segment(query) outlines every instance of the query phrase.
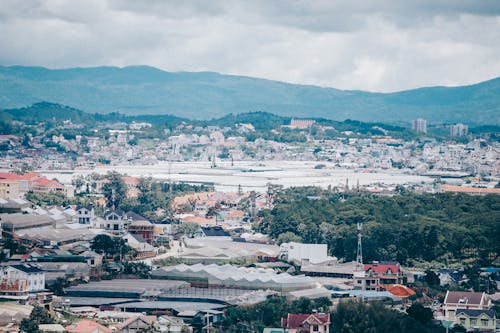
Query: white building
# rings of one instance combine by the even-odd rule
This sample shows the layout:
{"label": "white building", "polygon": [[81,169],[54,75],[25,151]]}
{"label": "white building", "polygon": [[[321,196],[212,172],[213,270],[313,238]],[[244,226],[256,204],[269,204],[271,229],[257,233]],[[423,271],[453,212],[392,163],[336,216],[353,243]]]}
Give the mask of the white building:
{"label": "white building", "polygon": [[443,310],[446,320],[455,321],[457,315],[459,310],[488,310],[492,307],[492,303],[487,294],[483,292],[471,292],[451,291],[447,291],[443,305]]}
{"label": "white building", "polygon": [[94,225],[95,214],[94,207],[91,205],[87,206],[78,206],[76,210],[77,214],[76,217],[76,221],[80,224]]}
{"label": "white building", "polygon": [[17,265],[2,266],[0,269],[1,279],[4,281],[26,281],[28,285],[29,292],[37,292],[45,290],[45,275],[44,271],[37,267],[33,265],[27,264],[19,264]]}
{"label": "white building", "polygon": [[464,136],[468,134],[468,126],[461,123],[456,123],[458,124],[452,125],[450,127],[450,135],[453,137],[459,137]]}
{"label": "white building", "polygon": [[427,120],[425,119],[420,118],[413,120],[412,127],[413,130],[418,133],[427,133]]}
{"label": "white building", "polygon": [[289,261],[294,261],[300,263],[303,261],[307,261],[314,264],[319,263],[325,262],[330,260],[334,260],[335,258],[328,256],[328,251],[327,244],[306,244],[293,242],[281,244],[280,249],[281,255]]}

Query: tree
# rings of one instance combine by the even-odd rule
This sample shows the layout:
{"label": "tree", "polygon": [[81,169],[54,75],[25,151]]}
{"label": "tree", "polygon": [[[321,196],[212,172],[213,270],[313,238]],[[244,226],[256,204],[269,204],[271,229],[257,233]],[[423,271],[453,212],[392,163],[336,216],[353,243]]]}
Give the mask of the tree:
{"label": "tree", "polygon": [[424,324],[428,324],[433,318],[433,314],[431,309],[423,306],[421,303],[416,302],[411,305],[410,308],[408,308],[407,312],[409,316]]}
{"label": "tree", "polygon": [[105,177],[108,181],[108,182],[104,184],[102,188],[103,194],[107,201],[107,206],[112,207],[119,208],[121,204],[126,197],[127,189],[125,184],[121,178],[120,174],[114,171],[108,173]]}
{"label": "tree", "polygon": [[184,234],[189,237],[192,237],[199,229],[200,228],[198,224],[190,222],[185,222],[177,226],[176,231]]}
{"label": "tree", "polygon": [[440,280],[439,277],[433,270],[429,269],[424,272],[426,273],[425,278],[426,283],[430,286],[435,286],[440,284]]}
{"label": "tree", "polygon": [[294,233],[292,232],[287,232],[280,234],[277,239],[278,246],[279,245],[283,244],[281,243],[298,242],[302,242],[302,238]]}
{"label": "tree", "polygon": [[116,249],[115,248],[116,243],[110,236],[103,234],[101,234],[96,236],[93,240],[91,245],[91,249],[100,254],[112,254],[116,253]]}
{"label": "tree", "polygon": [[48,312],[44,307],[39,306],[35,305],[30,315],[30,319],[38,324],[49,324],[53,323],[53,319],[50,316]]}
{"label": "tree", "polygon": [[21,332],[30,333],[38,333],[42,332],[39,330],[38,324],[34,321],[30,319],[26,318],[23,318],[20,324],[20,330]]}

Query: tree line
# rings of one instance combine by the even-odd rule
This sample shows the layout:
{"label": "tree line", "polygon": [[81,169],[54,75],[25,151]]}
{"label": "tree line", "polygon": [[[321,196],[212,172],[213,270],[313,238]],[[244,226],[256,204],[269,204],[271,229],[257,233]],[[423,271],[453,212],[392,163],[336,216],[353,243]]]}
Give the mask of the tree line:
{"label": "tree line", "polygon": [[308,243],[327,243],[331,254],[348,261],[355,259],[357,246],[357,236],[356,223],[363,222],[363,245],[365,261],[380,260],[396,260],[403,264],[411,265],[415,260],[424,262],[437,261],[445,263],[467,259],[478,259],[483,266],[494,262],[500,252],[500,196],[491,195],[481,196],[471,196],[463,194],[419,194],[409,193],[387,197],[373,196],[361,193],[341,194],[314,188],[294,188],[281,191],[275,195],[275,207],[271,210],[263,210],[260,214],[263,219],[259,226],[260,231],[267,233],[280,242],[293,240]]}

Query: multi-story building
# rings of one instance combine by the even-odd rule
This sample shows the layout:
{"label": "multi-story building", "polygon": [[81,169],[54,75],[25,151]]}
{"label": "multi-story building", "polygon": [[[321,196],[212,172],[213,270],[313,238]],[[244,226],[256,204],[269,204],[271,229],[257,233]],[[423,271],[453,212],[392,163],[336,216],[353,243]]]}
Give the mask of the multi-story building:
{"label": "multi-story building", "polygon": [[7,281],[11,283],[16,283],[20,285],[25,285],[28,292],[34,292],[43,291],[45,288],[45,276],[44,271],[37,267],[33,265],[27,264],[19,264],[15,265],[2,266],[0,269],[0,278],[2,282]]}
{"label": "multi-story building", "polygon": [[455,323],[460,325],[464,327],[467,331],[482,332],[495,332],[496,328],[496,314],[494,310],[486,310],[464,309],[457,309],[455,317]]}
{"label": "multi-story building", "polygon": [[420,133],[427,133],[427,120],[425,119],[419,118],[412,121],[412,128],[415,132]]}
{"label": "multi-story building", "polygon": [[450,321],[456,321],[456,317],[459,311],[466,310],[488,310],[492,307],[492,303],[488,296],[483,292],[471,292],[451,291],[447,291],[443,305],[443,310],[445,318]]}
{"label": "multi-story building", "polygon": [[139,215],[132,212],[127,212],[127,216],[129,220],[128,230],[131,235],[140,236],[143,240],[149,244],[153,244],[154,230],[154,225],[145,218]]}
{"label": "multi-story building", "polygon": [[85,224],[93,226],[94,224],[95,217],[95,213],[93,205],[86,206],[82,206],[78,205],[76,211],[77,215],[76,216],[76,221],[80,224]]}
{"label": "multi-story building", "polygon": [[354,274],[355,283],[355,287],[363,290],[380,291],[384,286],[382,285],[399,284],[403,283],[403,275],[398,262],[374,262],[371,264],[364,264],[364,272],[361,271],[362,274]]}
{"label": "multi-story building", "polygon": [[461,123],[456,123],[458,124],[452,125],[450,127],[450,135],[453,137],[459,137],[464,136],[468,134],[468,126]]}

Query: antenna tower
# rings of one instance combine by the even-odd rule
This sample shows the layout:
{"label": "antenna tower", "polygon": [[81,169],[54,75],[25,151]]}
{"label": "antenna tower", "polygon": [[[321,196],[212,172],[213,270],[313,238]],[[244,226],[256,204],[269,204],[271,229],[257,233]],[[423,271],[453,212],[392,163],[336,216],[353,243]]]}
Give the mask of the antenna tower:
{"label": "antenna tower", "polygon": [[358,221],[357,226],[357,230],[358,244],[357,248],[356,267],[356,271],[364,271],[363,259],[362,254],[362,231],[363,223]]}

